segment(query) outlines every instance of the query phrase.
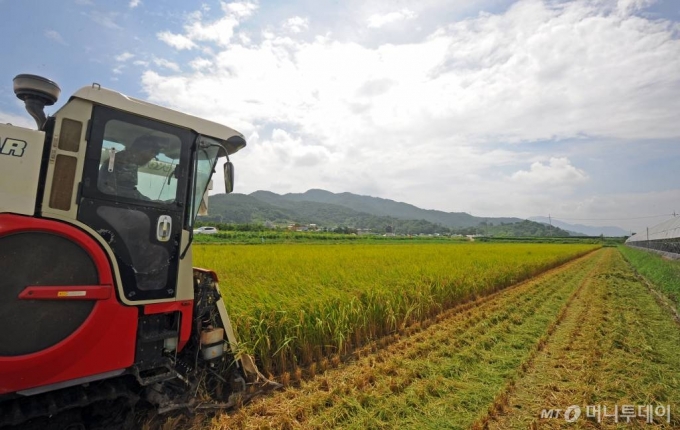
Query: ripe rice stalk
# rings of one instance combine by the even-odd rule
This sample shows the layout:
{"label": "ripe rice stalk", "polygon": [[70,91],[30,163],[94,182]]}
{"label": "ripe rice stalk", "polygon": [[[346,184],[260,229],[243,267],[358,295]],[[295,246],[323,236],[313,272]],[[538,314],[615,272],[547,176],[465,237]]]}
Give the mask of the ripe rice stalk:
{"label": "ripe rice stalk", "polygon": [[256,357],[265,374],[282,374],[338,354],[345,355],[369,341],[399,332],[416,323],[424,323],[446,309],[517,283],[595,249],[595,245],[573,244],[440,244],[352,244],[327,245],[309,244],[281,244],[265,246],[201,245],[196,247],[194,254],[197,265],[211,268],[218,273],[225,302],[241,342],[241,348]]}

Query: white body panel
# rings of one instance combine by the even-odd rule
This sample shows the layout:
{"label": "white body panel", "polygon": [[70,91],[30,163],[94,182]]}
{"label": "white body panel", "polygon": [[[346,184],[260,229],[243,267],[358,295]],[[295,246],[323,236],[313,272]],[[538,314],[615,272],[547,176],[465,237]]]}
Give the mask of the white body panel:
{"label": "white body panel", "polygon": [[7,212],[28,215],[33,215],[35,211],[40,167],[44,144],[45,136],[44,132],[14,126],[6,124],[0,124],[0,171],[2,175],[0,182],[0,213]]}

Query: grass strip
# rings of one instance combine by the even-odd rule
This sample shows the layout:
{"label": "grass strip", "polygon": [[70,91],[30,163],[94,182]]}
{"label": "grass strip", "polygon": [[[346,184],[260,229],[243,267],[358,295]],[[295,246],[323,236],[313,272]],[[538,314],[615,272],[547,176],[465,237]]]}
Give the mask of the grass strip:
{"label": "grass strip", "polygon": [[651,282],[665,295],[674,303],[676,310],[680,310],[680,260],[670,260],[658,254],[625,246],[620,246],[619,249],[625,258],[635,269],[640,274]]}

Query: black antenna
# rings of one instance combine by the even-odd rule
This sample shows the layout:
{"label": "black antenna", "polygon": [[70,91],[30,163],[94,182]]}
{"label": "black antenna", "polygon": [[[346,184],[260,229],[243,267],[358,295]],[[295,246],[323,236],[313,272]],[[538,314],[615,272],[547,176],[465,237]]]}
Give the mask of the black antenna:
{"label": "black antenna", "polygon": [[61,91],[58,85],[54,82],[50,80],[36,75],[24,74],[19,74],[13,80],[13,89],[16,96],[25,103],[26,110],[35,120],[39,130],[41,131],[47,120],[44,110],[45,106],[51,106],[57,101]]}

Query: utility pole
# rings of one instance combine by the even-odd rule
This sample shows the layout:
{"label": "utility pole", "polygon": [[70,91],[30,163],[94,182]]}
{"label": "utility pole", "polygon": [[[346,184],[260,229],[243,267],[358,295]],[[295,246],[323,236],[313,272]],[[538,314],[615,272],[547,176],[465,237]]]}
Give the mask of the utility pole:
{"label": "utility pole", "polygon": [[649,229],[647,226],[646,230],[647,234],[647,246],[648,250],[650,248],[649,239]]}
{"label": "utility pole", "polygon": [[549,232],[549,236],[552,236],[552,229],[551,214],[549,214],[549,221],[550,227]]}

